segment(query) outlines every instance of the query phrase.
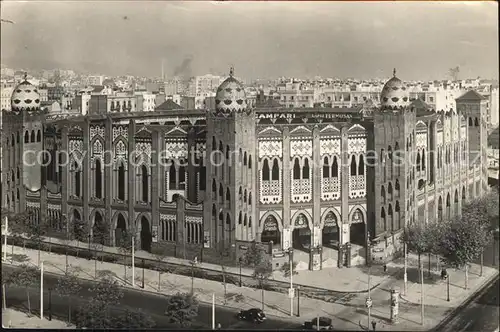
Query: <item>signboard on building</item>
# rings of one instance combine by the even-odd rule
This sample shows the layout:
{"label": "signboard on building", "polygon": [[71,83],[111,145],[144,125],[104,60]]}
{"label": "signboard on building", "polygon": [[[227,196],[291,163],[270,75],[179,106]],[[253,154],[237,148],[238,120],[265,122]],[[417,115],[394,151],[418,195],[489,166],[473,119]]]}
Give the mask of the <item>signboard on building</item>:
{"label": "signboard on building", "polygon": [[302,112],[289,110],[285,113],[261,113],[257,115],[258,119],[296,119],[308,118],[327,119],[335,119],[344,120],[356,118],[361,118],[361,115],[357,113],[350,113],[320,112],[316,113],[312,112]]}

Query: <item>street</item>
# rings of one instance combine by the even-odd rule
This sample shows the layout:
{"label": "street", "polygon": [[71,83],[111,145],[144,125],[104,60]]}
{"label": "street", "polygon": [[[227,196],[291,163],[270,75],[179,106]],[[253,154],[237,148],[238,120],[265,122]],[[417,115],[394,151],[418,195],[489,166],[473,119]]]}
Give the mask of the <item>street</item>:
{"label": "street", "polygon": [[[121,307],[125,306],[136,309],[139,308],[151,315],[156,324],[156,328],[175,328],[164,315],[164,311],[166,307],[166,296],[162,295],[157,295],[139,290],[135,290],[127,288],[123,288],[124,296],[120,302]],[[220,323],[222,328],[255,329],[293,329],[298,327],[301,323],[270,317],[264,324],[256,324],[239,321],[236,317],[237,311],[218,306],[216,309],[216,323]],[[7,307],[22,308],[27,306],[27,297],[25,289],[16,287],[7,287],[6,291]],[[52,317],[67,321],[68,311],[68,300],[52,292]],[[198,319],[192,328],[211,328],[212,307],[208,305],[200,304]],[[47,318],[48,312],[48,291],[49,287],[54,288],[57,282],[57,276],[49,273],[44,274],[44,314]],[[77,308],[83,301],[87,301],[92,295],[89,290],[93,283],[92,281],[82,280],[83,287],[80,293],[72,301],[74,308]],[[33,288],[30,292],[30,296],[32,312],[38,312],[40,303],[39,288]],[[120,308],[111,308],[111,313],[116,314]],[[4,269],[10,270],[14,267],[3,266]]]}

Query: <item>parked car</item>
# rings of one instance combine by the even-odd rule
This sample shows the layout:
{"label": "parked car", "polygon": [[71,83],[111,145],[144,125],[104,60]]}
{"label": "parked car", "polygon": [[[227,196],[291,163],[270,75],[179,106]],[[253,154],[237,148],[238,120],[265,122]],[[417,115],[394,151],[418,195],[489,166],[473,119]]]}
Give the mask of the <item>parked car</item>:
{"label": "parked car", "polygon": [[332,320],[330,318],[326,317],[319,317],[319,325],[318,322],[318,318],[315,318],[310,321],[305,322],[303,325],[304,329],[311,330],[323,331],[326,330],[333,330]]}
{"label": "parked car", "polygon": [[264,322],[266,319],[264,312],[260,309],[254,308],[252,308],[248,310],[241,310],[238,314],[237,316],[239,320],[252,321],[250,322],[260,323]]}

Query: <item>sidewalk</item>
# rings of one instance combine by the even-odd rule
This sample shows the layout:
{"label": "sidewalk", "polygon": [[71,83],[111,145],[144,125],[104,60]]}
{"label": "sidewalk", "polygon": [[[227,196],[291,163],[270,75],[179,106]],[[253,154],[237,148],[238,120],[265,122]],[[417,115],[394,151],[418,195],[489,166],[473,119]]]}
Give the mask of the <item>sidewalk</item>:
{"label": "sidewalk", "polygon": [[[377,320],[377,330],[428,330],[440,322],[452,308],[459,306],[462,302],[499,272],[490,267],[483,267],[483,277],[479,277],[479,266],[473,264],[469,271],[469,290],[464,289],[464,272],[448,269],[450,280],[450,302],[446,302],[446,286],[439,278],[439,272],[434,271],[433,278],[429,279],[425,269],[424,301],[425,305],[425,324],[420,326],[420,284],[417,283],[416,256],[408,255],[408,293],[400,296],[399,305],[399,324],[390,325],[390,289],[397,286],[403,292],[402,264],[398,261],[388,266],[388,273],[384,273],[381,267],[374,267],[370,270],[372,282],[376,277],[384,279],[381,285],[371,292],[372,304],[372,320]],[[332,317],[335,328],[348,329],[359,329],[360,325],[367,326],[367,313],[364,302],[367,294],[347,294],[330,302],[301,297],[300,302],[301,317],[290,317],[290,298],[285,294],[265,290],[265,312],[269,315],[282,317],[301,323],[319,315]],[[191,277],[162,273],[160,287],[158,291],[158,271],[144,270],[145,291],[166,294],[191,291]],[[227,284],[227,305],[236,309],[247,309],[253,307],[261,308],[261,290]],[[200,301],[210,304],[213,293],[216,297],[216,305],[224,305],[224,285],[220,282],[194,278],[194,289]],[[111,275],[124,286],[131,287],[131,268],[127,268],[127,278],[124,277],[125,271],[123,266],[115,264],[97,262],[98,275]],[[95,279],[95,261],[91,260],[69,257],[69,263],[81,278]],[[62,274],[65,266],[65,256],[41,251],[45,271]],[[25,258],[36,265],[38,251],[14,247],[14,265],[19,265]],[[363,277],[367,279],[365,268],[341,269],[350,273],[353,277],[357,275],[358,282],[361,286]],[[136,288],[142,284],[142,269],[136,268]],[[297,302],[295,298],[294,305],[296,310]]]}
{"label": "sidewalk", "polygon": [[[367,291],[367,278],[366,273],[359,273],[363,271],[363,267],[342,268],[332,267],[334,268],[326,268],[320,271],[299,271],[293,278],[294,285],[307,286],[315,287],[336,292],[358,293]],[[197,266],[201,269],[216,271],[222,274],[222,269],[220,265],[203,262],[199,262]],[[190,261],[173,257],[165,257],[164,262],[190,267]],[[155,260],[155,256],[148,252],[141,250],[136,250],[135,255],[137,263],[142,258]],[[372,276],[372,287],[381,283],[391,274],[384,274],[380,273]],[[271,279],[288,283],[290,278],[285,277],[281,271],[274,271]],[[72,240],[69,245],[81,248],[88,248],[88,243]],[[56,244],[66,245],[64,240],[56,238],[45,238],[45,241]],[[253,276],[253,269],[242,267],[241,272],[242,276]],[[240,272],[239,267],[225,267],[226,272],[238,275]],[[108,247],[104,246],[102,251],[121,254],[117,247]],[[373,268],[382,270],[382,266],[377,266]],[[396,262],[390,262],[387,266],[392,266]],[[395,269],[390,269],[393,273]]]}
{"label": "sidewalk", "polygon": [[53,318],[50,322],[47,318],[41,320],[39,316],[33,315],[29,317],[24,312],[18,311],[12,309],[2,310],[2,327],[4,328],[21,329],[19,328],[26,329],[75,329],[76,327],[72,325],[68,326],[66,322],[60,321]]}

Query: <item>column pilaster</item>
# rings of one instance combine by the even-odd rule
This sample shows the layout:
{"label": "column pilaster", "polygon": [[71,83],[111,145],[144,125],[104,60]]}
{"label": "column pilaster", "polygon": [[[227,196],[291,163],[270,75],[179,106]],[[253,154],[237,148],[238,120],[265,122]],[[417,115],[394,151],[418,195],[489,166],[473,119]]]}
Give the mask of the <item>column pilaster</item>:
{"label": "column pilaster", "polygon": [[128,130],[128,163],[127,167],[128,187],[128,223],[129,221],[128,229],[135,232],[136,228],[135,221],[135,208],[134,210],[136,199],[136,170],[134,165],[136,161],[132,159],[135,158],[135,136],[136,126],[134,120],[130,120]]}
{"label": "column pilaster", "polygon": [[[283,233],[287,235],[288,239],[283,239],[282,244],[284,250],[289,249],[284,247],[286,243],[290,248],[292,245],[292,234],[290,230],[291,224],[291,217],[290,213],[291,205],[291,176],[290,165],[291,161],[290,144],[290,140],[289,127],[287,126],[283,128],[282,139],[282,148],[283,154],[282,159],[283,171],[282,169],[283,187],[282,197],[283,199],[283,229],[289,230]],[[256,178],[259,179],[258,175]]]}
{"label": "column pilaster", "polygon": [[349,163],[348,140],[348,127],[344,125],[341,129],[341,166],[340,164],[341,172],[340,178],[341,182],[341,227],[339,231],[339,240],[342,245],[350,241],[349,230]]}

